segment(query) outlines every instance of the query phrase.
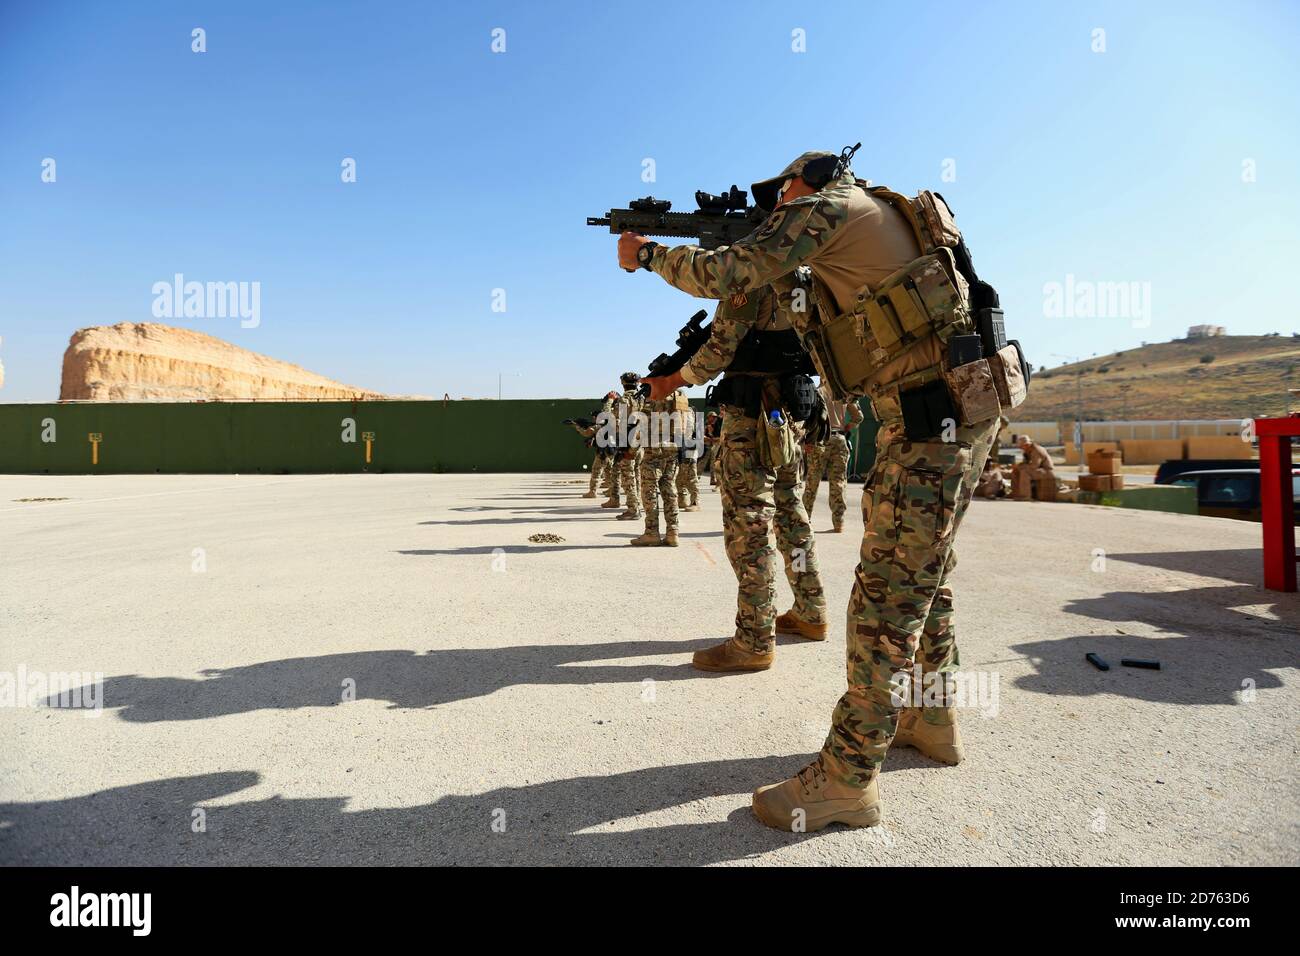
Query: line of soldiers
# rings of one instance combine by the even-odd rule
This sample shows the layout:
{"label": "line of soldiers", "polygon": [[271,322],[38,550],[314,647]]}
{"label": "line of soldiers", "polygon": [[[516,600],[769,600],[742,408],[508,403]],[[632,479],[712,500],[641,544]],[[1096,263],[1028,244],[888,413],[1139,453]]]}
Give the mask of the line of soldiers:
{"label": "line of soldiers", "polygon": [[[629,542],[634,546],[678,546],[678,513],[699,511],[699,470],[708,469],[711,487],[721,485],[722,415],[709,410],[700,435],[696,435],[696,413],[679,387],[660,401],[643,401],[638,392],[641,380],[635,371],[621,374],[622,393],[609,392],[591,424],[570,422],[594,451],[588,488],[581,497],[596,499],[598,488],[607,496],[601,508],[621,509],[620,494],[628,506],[617,516],[621,520],[645,519],[645,533]],[[822,390],[829,427],[823,441],[816,441],[799,426],[801,456],[794,476],[803,489],[800,495],[806,520],[812,515],[820,482],[826,476],[833,524],[828,533],[841,533],[847,509],[845,495],[849,472],[851,435],[865,417],[857,404],[834,401]],[[598,443],[599,421],[634,422],[642,415],[648,421],[669,423],[649,436],[639,447],[622,449]],[[664,535],[659,534],[660,502],[664,516]]]}
{"label": "line of soldiers", "polygon": [[[697,461],[702,451],[696,432],[696,415],[680,388],[662,399],[647,401],[639,396],[640,375],[628,371],[619,377],[623,393],[609,392],[591,425],[572,424],[595,450],[588,490],[582,497],[595,498],[598,484],[603,480],[606,499],[600,507],[614,509],[625,508],[617,517],[621,520],[644,520],[644,533],[630,541],[631,546],[679,546],[679,511],[700,511]],[[659,533],[661,509],[663,516],[663,534]],[[599,434],[602,427],[607,429],[606,435]]]}

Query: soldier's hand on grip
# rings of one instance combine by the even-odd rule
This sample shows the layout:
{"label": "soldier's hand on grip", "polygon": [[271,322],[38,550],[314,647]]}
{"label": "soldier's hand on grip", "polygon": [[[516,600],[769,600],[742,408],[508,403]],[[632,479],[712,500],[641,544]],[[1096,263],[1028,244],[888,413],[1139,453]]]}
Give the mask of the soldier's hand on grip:
{"label": "soldier's hand on grip", "polygon": [[648,400],[657,401],[667,397],[677,387],[672,380],[675,376],[664,376],[660,377],[648,377],[641,380],[641,388],[649,387]]}
{"label": "soldier's hand on grip", "polygon": [[641,246],[648,241],[643,237],[632,232],[623,232],[618,241],[618,258],[620,267],[629,272],[635,272],[639,267],[637,252]]}

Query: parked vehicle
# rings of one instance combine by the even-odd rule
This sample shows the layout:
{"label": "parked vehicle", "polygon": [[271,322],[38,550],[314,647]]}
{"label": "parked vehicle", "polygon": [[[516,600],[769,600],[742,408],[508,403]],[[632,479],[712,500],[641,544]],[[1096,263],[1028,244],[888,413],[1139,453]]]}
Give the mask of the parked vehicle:
{"label": "parked vehicle", "polygon": [[[1218,469],[1185,472],[1165,483],[1177,486],[1191,486],[1197,489],[1198,514],[1203,515],[1257,521],[1261,521],[1260,472],[1257,465],[1254,469],[1244,468]],[[1294,468],[1292,474],[1292,492],[1296,507],[1296,517],[1300,521],[1300,468]]]}
{"label": "parked vehicle", "polygon": [[1232,459],[1176,459],[1166,461],[1158,467],[1154,480],[1155,484],[1171,484],[1177,476],[1191,471],[1257,469],[1259,465],[1257,460]]}

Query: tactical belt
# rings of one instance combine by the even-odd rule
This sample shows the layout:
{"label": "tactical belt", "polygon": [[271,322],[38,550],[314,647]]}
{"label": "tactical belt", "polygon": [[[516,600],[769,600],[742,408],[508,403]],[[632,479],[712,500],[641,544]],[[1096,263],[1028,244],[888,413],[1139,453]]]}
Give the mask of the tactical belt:
{"label": "tactical belt", "polygon": [[710,387],[706,393],[706,407],[716,407],[725,405],[740,409],[746,417],[755,418],[760,416],[763,392],[763,379],[755,376],[738,375],[725,378],[716,385]]}
{"label": "tactical belt", "polygon": [[815,369],[809,356],[802,346],[798,335],[793,329],[773,330],[759,330],[751,328],[740,342],[727,371],[781,375],[796,373],[813,374]]}

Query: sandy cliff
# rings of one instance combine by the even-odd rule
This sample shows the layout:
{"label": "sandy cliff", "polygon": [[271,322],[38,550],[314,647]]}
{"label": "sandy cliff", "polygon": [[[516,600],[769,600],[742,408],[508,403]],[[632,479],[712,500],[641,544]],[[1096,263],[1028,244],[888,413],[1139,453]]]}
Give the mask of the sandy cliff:
{"label": "sandy cliff", "polygon": [[76,330],[64,355],[60,400],[125,401],[216,399],[374,399],[388,396],[328,379],[295,365],[252,352],[200,332],[154,323],[122,323],[111,326],[97,326]]}

